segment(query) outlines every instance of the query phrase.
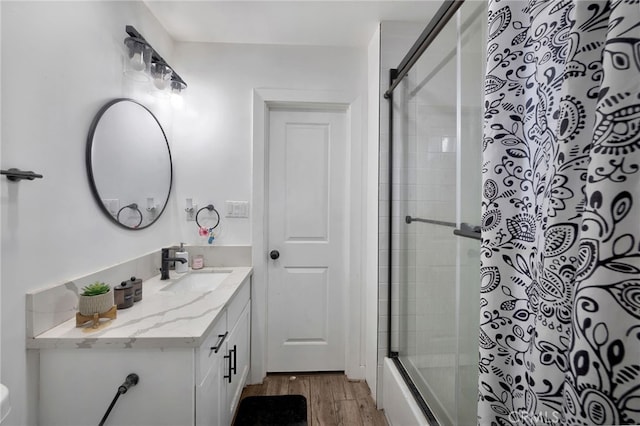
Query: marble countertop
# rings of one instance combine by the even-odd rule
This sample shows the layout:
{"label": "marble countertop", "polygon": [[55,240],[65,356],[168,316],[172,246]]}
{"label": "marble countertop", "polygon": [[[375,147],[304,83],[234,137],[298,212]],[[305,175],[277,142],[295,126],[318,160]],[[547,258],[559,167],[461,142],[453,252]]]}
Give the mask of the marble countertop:
{"label": "marble countertop", "polygon": [[174,292],[162,290],[187,275],[171,272],[171,280],[160,280],[159,274],[143,282],[143,299],[129,308],[117,311],[117,318],[113,320],[103,320],[97,328],[92,328],[90,324],[80,327],[76,327],[75,317],[47,331],[27,340],[27,349],[62,349],[105,348],[109,349],[199,347],[215,324],[222,311],[239,289],[241,285],[252,273],[252,267],[224,267],[222,268],[206,268],[192,273],[229,271],[229,275],[212,291],[204,292]]}

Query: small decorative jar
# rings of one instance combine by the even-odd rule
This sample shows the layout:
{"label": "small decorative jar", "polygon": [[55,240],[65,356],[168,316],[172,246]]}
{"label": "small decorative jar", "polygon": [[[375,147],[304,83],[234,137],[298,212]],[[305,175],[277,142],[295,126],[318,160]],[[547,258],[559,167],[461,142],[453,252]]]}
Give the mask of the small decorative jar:
{"label": "small decorative jar", "polygon": [[119,310],[128,308],[134,305],[134,291],[132,281],[123,281],[119,286],[115,287],[115,302]]}
{"label": "small decorative jar", "polygon": [[204,259],[203,255],[196,255],[193,257],[192,264],[192,269],[196,270],[201,269],[204,267]]}

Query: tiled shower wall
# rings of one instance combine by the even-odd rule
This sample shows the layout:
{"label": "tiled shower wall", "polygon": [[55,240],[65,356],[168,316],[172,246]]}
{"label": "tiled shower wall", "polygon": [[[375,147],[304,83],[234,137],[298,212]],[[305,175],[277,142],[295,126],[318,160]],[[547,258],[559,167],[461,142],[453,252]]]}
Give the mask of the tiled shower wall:
{"label": "tiled shower wall", "polygon": [[[456,166],[456,147],[455,106],[451,108],[433,106],[433,90],[446,93],[448,88],[421,89],[417,94],[407,92],[420,84],[421,75],[418,63],[415,68],[394,92],[394,133],[395,145],[393,170],[392,253],[392,349],[397,350],[400,346],[420,364],[420,357],[428,357],[430,363],[442,353],[444,363],[455,350],[455,342],[448,338],[434,346],[428,339],[439,334],[448,335],[448,329],[438,333],[437,327],[448,327],[455,322],[455,271],[456,245],[450,228],[420,223],[406,224],[404,219],[407,215],[451,222],[455,222]],[[402,22],[383,22],[381,26],[380,139],[379,284],[379,324],[378,365],[379,371],[388,350],[388,310],[389,168],[389,101],[381,97],[388,88],[389,69],[396,67],[424,29],[424,25]],[[432,289],[443,286],[450,288],[449,292],[439,291],[436,299]]]}
{"label": "tiled shower wall", "polygon": [[451,325],[456,323],[455,297],[456,265],[456,243],[451,228],[417,222],[406,224],[403,219],[406,215],[455,223],[456,165],[456,143],[455,112],[425,105],[419,96],[406,102],[409,129],[404,137],[405,144],[398,143],[399,149],[404,151],[402,155],[403,164],[398,180],[400,218],[398,230],[400,245],[394,247],[394,258],[399,266],[400,318],[399,344],[402,354],[412,357],[416,368],[425,367],[427,359],[429,365],[439,364],[438,359],[442,355],[450,359],[455,350],[455,342],[451,337]]}
{"label": "tiled shower wall", "polygon": [[[416,63],[403,83],[404,100],[399,108],[407,118],[399,126],[399,137],[395,145],[405,150],[399,184],[400,194],[399,205],[404,206],[407,215],[436,221],[456,222],[457,110],[456,62],[455,55],[456,25],[454,20],[443,29]],[[401,267],[408,272],[400,272],[400,355],[418,369],[451,365],[456,349],[455,331],[456,317],[456,274],[457,242],[450,227],[418,222],[407,224],[401,220],[399,256]]]}

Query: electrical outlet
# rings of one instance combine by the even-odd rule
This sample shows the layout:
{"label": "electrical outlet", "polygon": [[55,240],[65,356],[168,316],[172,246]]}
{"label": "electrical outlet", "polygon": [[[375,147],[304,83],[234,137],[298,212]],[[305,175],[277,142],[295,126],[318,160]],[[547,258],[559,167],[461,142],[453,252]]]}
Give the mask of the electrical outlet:
{"label": "electrical outlet", "polygon": [[196,220],[196,214],[198,210],[198,206],[195,204],[193,204],[193,206],[191,210],[186,210],[186,221],[188,222],[192,222]]}

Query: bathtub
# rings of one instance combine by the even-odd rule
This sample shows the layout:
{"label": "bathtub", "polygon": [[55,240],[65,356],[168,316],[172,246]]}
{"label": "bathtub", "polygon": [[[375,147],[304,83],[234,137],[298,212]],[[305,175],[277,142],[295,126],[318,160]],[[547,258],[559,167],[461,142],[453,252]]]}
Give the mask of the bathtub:
{"label": "bathtub", "polygon": [[382,408],[384,409],[385,415],[390,426],[431,426],[420,408],[395,365],[393,360],[389,358],[385,358],[383,367]]}

